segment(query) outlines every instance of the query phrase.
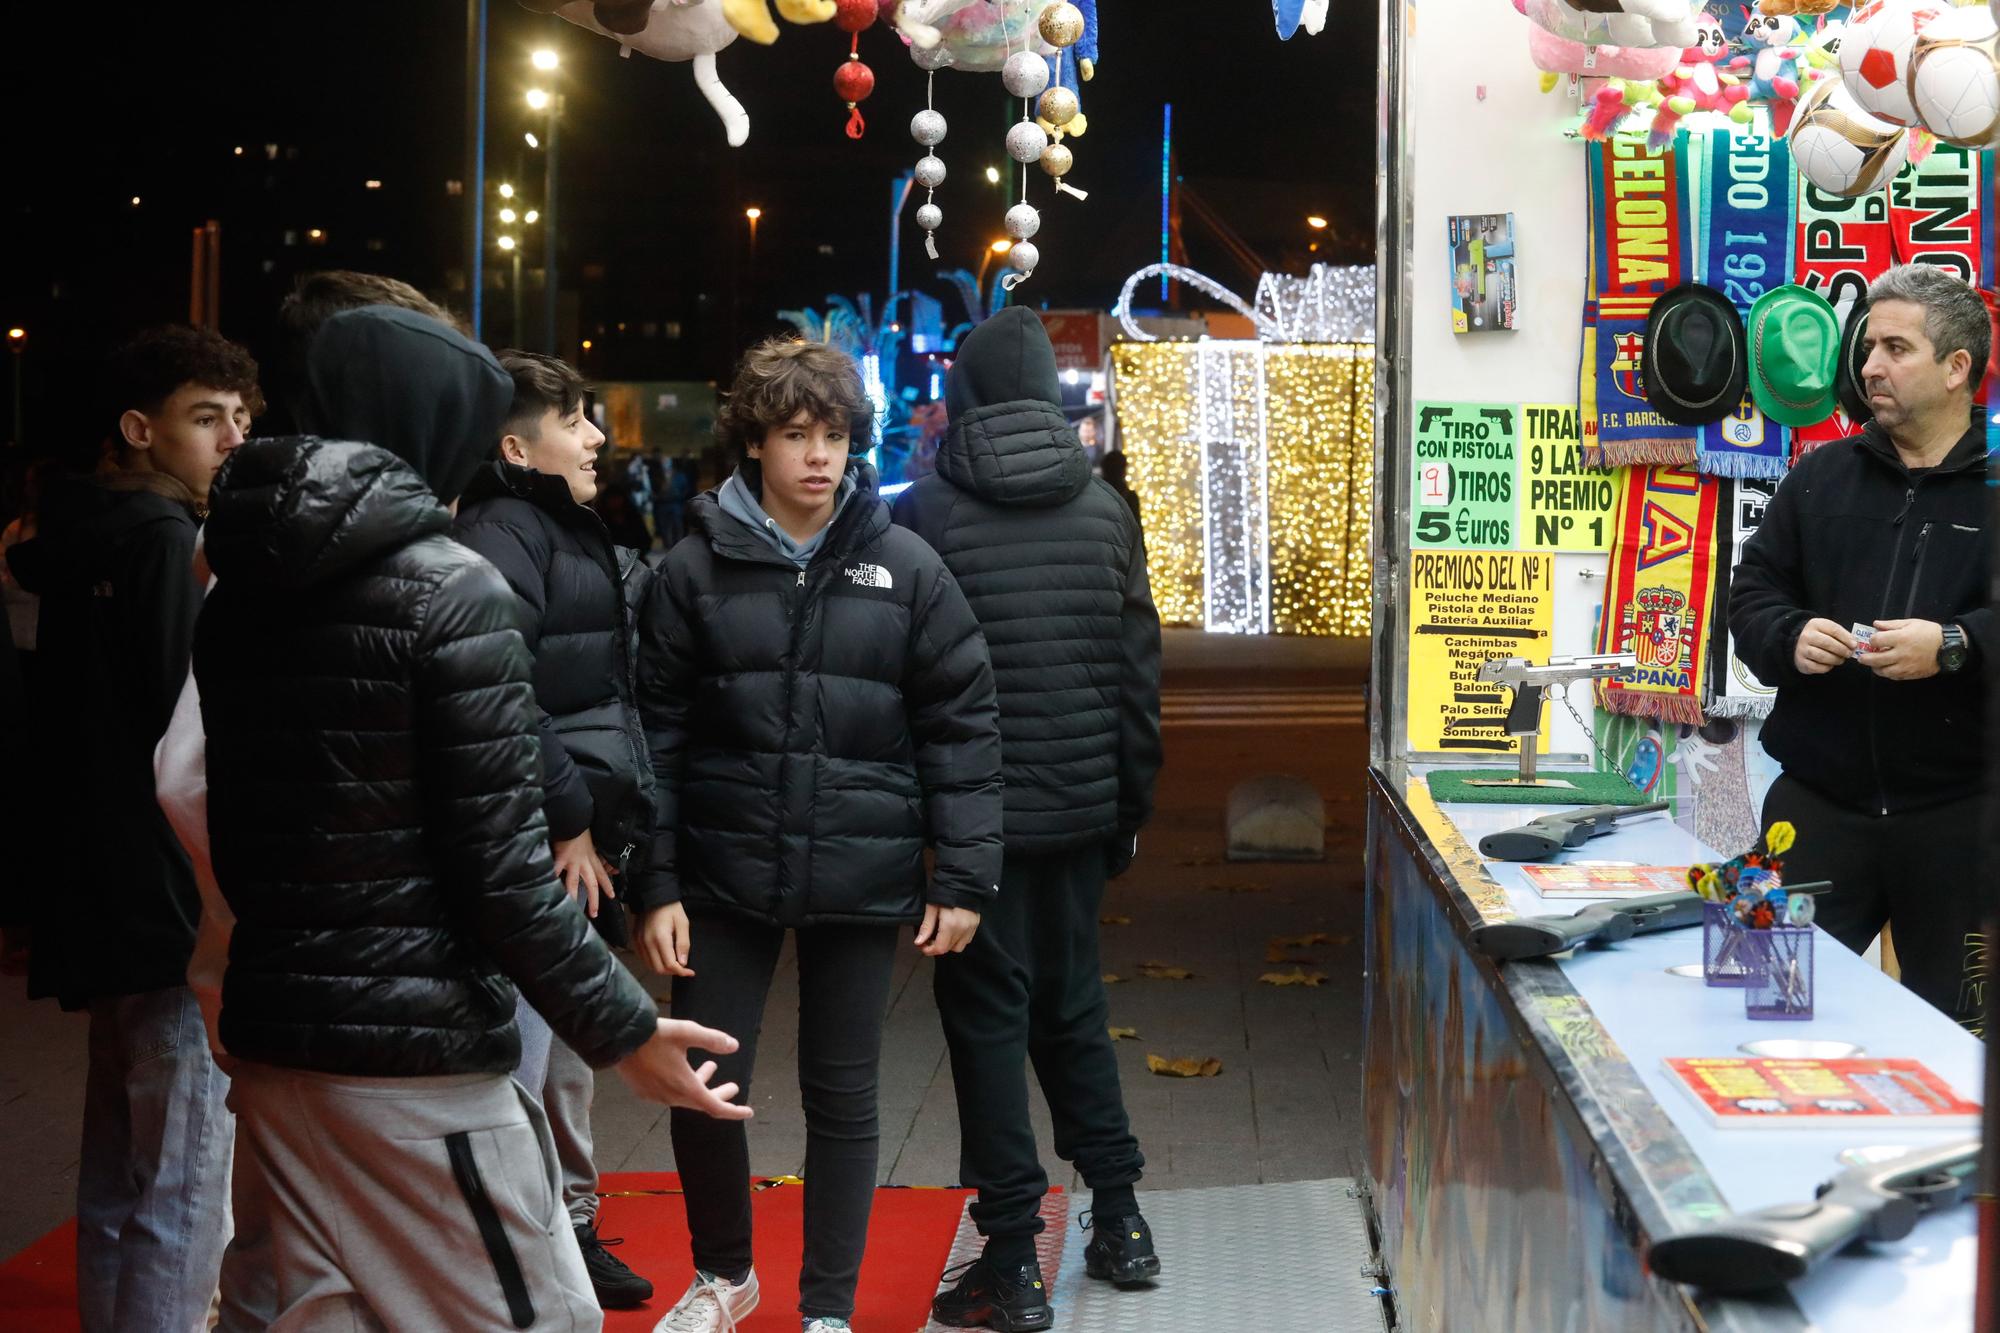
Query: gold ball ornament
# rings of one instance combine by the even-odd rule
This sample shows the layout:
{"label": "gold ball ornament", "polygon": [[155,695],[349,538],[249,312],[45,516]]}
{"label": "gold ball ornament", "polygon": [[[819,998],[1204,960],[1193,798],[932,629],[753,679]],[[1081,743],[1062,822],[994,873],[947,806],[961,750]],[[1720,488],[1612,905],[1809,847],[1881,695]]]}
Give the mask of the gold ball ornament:
{"label": "gold ball ornament", "polygon": [[1077,42],[1083,34],[1084,24],[1083,16],[1076,5],[1065,2],[1051,5],[1041,13],[1038,22],[1038,29],[1043,39],[1053,47],[1066,48]]}
{"label": "gold ball ornament", "polygon": [[1055,178],[1065,177],[1073,167],[1073,154],[1069,148],[1061,144],[1052,144],[1040,155],[1040,165],[1045,174]]}
{"label": "gold ball ornament", "polygon": [[1055,128],[1067,125],[1079,112],[1078,98],[1073,91],[1062,87],[1052,87],[1042,93],[1038,106],[1039,118]]}

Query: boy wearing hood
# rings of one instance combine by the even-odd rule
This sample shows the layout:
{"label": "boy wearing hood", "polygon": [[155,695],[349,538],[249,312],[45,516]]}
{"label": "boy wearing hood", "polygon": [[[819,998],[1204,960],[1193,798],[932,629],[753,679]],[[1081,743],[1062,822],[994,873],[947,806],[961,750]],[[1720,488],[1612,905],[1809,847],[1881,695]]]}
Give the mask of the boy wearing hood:
{"label": "boy wearing hood", "polygon": [[153,798],[151,756],[187,675],[200,591],[193,568],[198,522],[217,471],[240,444],[258,400],[256,364],[242,348],[210,332],[172,326],[139,335],[110,358],[102,406],[109,445],[93,470],[52,484],[43,501],[38,535],[7,552],[16,579],[41,597],[37,683],[30,715],[39,786],[60,796],[42,802],[33,843],[64,850],[16,871],[40,886],[31,897],[30,994],[90,1012],[88,1072],[78,1186],[77,1304],[84,1330],[196,1326],[208,1310],[222,1253],[231,1135],[224,1078],[202,1038],[200,1012],[184,979],[201,909],[190,865]]}
{"label": "boy wearing hood", "polygon": [[[616,547],[595,509],[603,434],[585,413],[585,382],[558,358],[507,350],[498,359],[514,382],[513,398],[496,457],[474,474],[459,507],[452,535],[493,563],[521,603],[523,633],[532,656],[544,799],[556,871],[609,944],[629,942],[613,884],[636,847],[650,838],[654,794],[652,769],[634,697],[635,610],[648,571],[636,550]],[[607,1309],[631,1308],[651,1298],[653,1286],[608,1251],[596,1232],[597,1182],[591,1135],[592,1070],[523,1000],[515,1013],[522,1032],[523,1060],[515,1075],[544,1106],[562,1167],[564,1200],[598,1300]]]}
{"label": "boy wearing hood", "polygon": [[1133,1192],[1144,1162],[1123,1106],[1099,957],[1098,915],[1107,880],[1131,865],[1161,762],[1159,715],[1160,632],[1135,513],[1112,485],[1091,476],[1087,455],[1058,407],[1060,390],[1052,344],[1034,313],[1010,306],[968,334],[946,384],[950,424],[937,456],[937,470],[897,498],[894,517],[933,546],[960,582],[991,647],[999,698],[1005,803],[1006,864],[998,899],[971,948],[938,964],[934,980],[960,1111],[963,1180],[980,1191],[970,1213],[987,1242],[981,1259],[933,1303],[940,1323],[1014,1330],[1050,1327],[1034,1246],[1045,1180],[1029,1118],[1024,1062],[1031,1059],[1053,1117],[1057,1153],[1075,1164],[1093,1191],[1086,1271],[1122,1286],[1146,1284],[1161,1267]]}
{"label": "boy wearing hood", "polygon": [[257,440],[238,451],[216,484],[206,546],[216,580],[197,626],[194,660],[206,737],[207,815],[215,877],[234,915],[219,1032],[230,1057],[238,1134],[234,1238],[223,1267],[225,1329],[346,1321],[397,1328],[598,1328],[602,1321],[560,1196],[554,1152],[540,1108],[508,1077],[520,1059],[515,987],[592,1066],[616,1064],[643,1097],[732,1117],[748,1115],[687,1061],[688,1045],[733,1050],[728,1035],[667,1020],[566,900],[548,849],[532,678],[515,599],[492,564],[450,539],[448,507],[488,455],[513,397],[512,381],[487,351],[418,310],[369,305],[290,324],[302,336],[293,415],[306,436]]}
{"label": "boy wearing hood", "polygon": [[[799,1073],[807,1131],[804,1238],[799,1307],[806,1333],[847,1329],[878,1171],[877,1071],[899,927],[917,924],[916,945],[935,958],[966,947],[999,884],[999,738],[987,650],[957,585],[932,550],[892,524],[865,456],[872,416],[853,361],[827,345],[774,339],[747,352],[716,429],[741,462],[724,486],[689,503],[692,533],[667,556],[641,616],[640,698],[659,790],[651,857],[633,890],[647,962],[673,978],[674,1013],[754,1035],[787,929],[795,931],[800,981]],[[663,1333],[713,1333],[734,1328],[755,1306],[748,1143],[741,1126],[675,1111],[670,1123],[691,1233],[695,1280],[657,1328]],[[736,1053],[718,1052],[727,1079],[746,1088],[755,1053],[749,1038]]]}

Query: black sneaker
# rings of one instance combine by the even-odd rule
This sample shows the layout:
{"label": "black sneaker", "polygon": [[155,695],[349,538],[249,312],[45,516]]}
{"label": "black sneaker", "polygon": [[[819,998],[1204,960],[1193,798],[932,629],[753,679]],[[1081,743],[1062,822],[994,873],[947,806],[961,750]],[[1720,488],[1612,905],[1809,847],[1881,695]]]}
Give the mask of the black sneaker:
{"label": "black sneaker", "polygon": [[1096,1227],[1093,1216],[1087,1212],[1080,1220],[1081,1228],[1096,1231],[1085,1250],[1086,1272],[1090,1278],[1110,1281],[1121,1289],[1148,1285],[1160,1274],[1161,1264],[1155,1251],[1149,1226],[1141,1215],[1135,1212]]}
{"label": "black sneaker", "polygon": [[576,1224],[574,1229],[588,1275],[600,1307],[610,1310],[635,1308],[653,1297],[654,1289],[650,1281],[636,1274],[624,1263],[608,1252],[606,1247],[623,1244],[622,1239],[600,1239],[594,1223]]}
{"label": "black sneaker", "polygon": [[981,1258],[944,1273],[944,1279],[955,1284],[934,1296],[932,1315],[938,1323],[954,1327],[979,1327],[1011,1333],[1051,1329],[1054,1319],[1038,1263],[1032,1260],[1017,1267],[1001,1267]]}

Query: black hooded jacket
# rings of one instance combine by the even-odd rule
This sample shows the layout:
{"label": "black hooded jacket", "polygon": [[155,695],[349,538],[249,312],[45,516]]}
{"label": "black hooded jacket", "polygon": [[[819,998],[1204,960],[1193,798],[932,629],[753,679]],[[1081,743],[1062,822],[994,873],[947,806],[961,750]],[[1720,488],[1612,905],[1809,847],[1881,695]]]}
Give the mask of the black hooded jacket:
{"label": "black hooded jacket", "polygon": [[[495,564],[522,603],[523,629],[534,665],[546,814],[553,838],[566,841],[589,829],[599,854],[622,868],[629,853],[650,840],[655,792],[651,764],[634,697],[635,623],[625,595],[625,583],[651,574],[634,552],[615,547],[596,511],[575,502],[565,480],[498,460],[477,471],[461,500],[453,536]],[[595,918],[602,927],[623,921],[620,914],[608,911]]]}
{"label": "black hooded jacket", "polygon": [[1133,512],[1112,485],[1093,477],[1086,454],[1056,405],[1061,395],[1052,347],[1034,312],[1010,306],[981,324],[965,339],[946,386],[950,426],[937,454],[937,475],[920,480],[895,500],[894,517],[934,546],[961,585],[988,641],[999,698],[1005,793],[1005,835],[1008,851],[1043,855],[1115,839],[1126,845],[1151,815],[1154,784],[1162,759],[1159,713],[1160,629],[1148,582],[1143,542]]}
{"label": "black hooded jacket", "polygon": [[26,715],[35,762],[32,836],[20,848],[48,848],[46,855],[8,867],[21,883],[25,917],[34,927],[28,992],[76,1010],[93,999],[183,985],[201,909],[191,866],[154,796],[152,757],[186,679],[200,593],[191,565],[198,525],[188,504],[93,476],[52,486],[42,505],[38,536],[11,549],[7,557],[18,581],[41,597],[35,696]]}
{"label": "black hooded jacket", "polygon": [[[674,547],[655,580],[641,618],[640,699],[659,786],[652,859],[636,890],[641,910],[683,900],[691,913],[718,909],[781,925],[908,922],[920,918],[926,901],[982,911],[998,889],[1001,865],[999,753],[992,676],[981,634],[957,586],[934,552],[891,523],[867,462],[848,464],[858,484],[807,567],[801,570],[757,531],[723,511],[713,492],[688,505],[693,533]],[[935,848],[935,870],[926,889],[925,843]]]}
{"label": "black hooded jacket", "polygon": [[471,474],[490,447],[511,397],[511,382],[488,353],[441,326],[405,312],[373,308],[335,316],[309,350],[309,372],[320,395],[311,420],[339,425],[342,404],[376,394],[409,406],[409,420],[387,433],[421,463],[422,475],[381,447],[306,437],[254,440],[237,451],[216,481],[206,547],[217,581],[200,615],[194,658],[207,738],[209,821],[216,878],[236,915],[219,1026],[232,1055],[281,1066],[372,1077],[510,1071],[519,1061],[514,985],[586,1061],[602,1067],[635,1050],[655,1032],[655,1005],[570,905],[554,876],[544,815],[531,661],[519,627],[519,604],[494,566],[447,536],[451,518],[435,491]]}
{"label": "black hooded jacket", "polygon": [[[1731,579],[1728,621],[1744,663],[1778,692],[1774,710],[1762,729],[1762,743],[1790,775],[1830,799],[1857,811],[1889,813],[1922,808],[1973,794],[1985,779],[1985,683],[2000,647],[1986,589],[1991,548],[1983,426],[1970,429],[1940,465],[1914,478],[1878,426],[1871,424],[1860,434],[1823,446],[1802,459],[1781,482]],[[1972,660],[1961,671],[1913,681],[1884,680],[1854,661],[1817,676],[1799,673],[1792,660],[1800,631],[1816,616],[1849,625],[1904,617],[1959,624],[1968,636]]]}

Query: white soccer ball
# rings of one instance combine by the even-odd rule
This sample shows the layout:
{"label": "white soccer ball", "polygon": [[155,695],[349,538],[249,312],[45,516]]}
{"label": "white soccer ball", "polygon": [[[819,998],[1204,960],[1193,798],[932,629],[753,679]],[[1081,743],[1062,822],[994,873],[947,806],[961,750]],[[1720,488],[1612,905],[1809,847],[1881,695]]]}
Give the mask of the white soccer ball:
{"label": "white soccer ball", "polygon": [[1932,23],[1953,11],[1944,0],[1870,0],[1856,9],[1847,24],[1839,46],[1839,69],[1856,102],[1868,113],[1894,124],[1909,126],[1918,120],[1908,89],[1909,63],[1919,36]]}
{"label": "white soccer ball", "polygon": [[1873,192],[1895,176],[1907,159],[1907,131],[1864,112],[1841,80],[1827,77],[1810,84],[1799,102],[1787,139],[1800,174],[1821,192],[1841,197],[1853,197]]}
{"label": "white soccer ball", "polygon": [[2000,26],[1986,7],[1956,9],[1925,27],[1910,59],[1908,86],[1920,122],[1941,140],[1977,151],[2000,144]]}

